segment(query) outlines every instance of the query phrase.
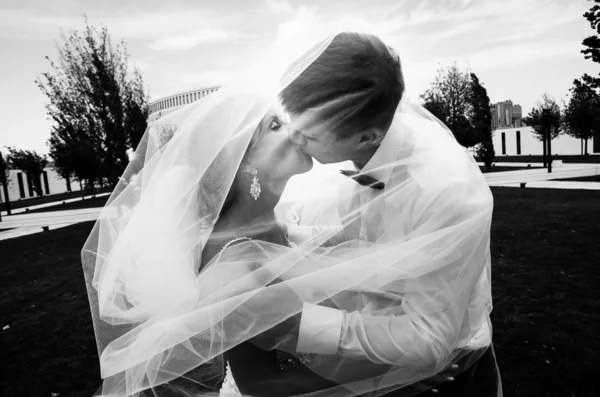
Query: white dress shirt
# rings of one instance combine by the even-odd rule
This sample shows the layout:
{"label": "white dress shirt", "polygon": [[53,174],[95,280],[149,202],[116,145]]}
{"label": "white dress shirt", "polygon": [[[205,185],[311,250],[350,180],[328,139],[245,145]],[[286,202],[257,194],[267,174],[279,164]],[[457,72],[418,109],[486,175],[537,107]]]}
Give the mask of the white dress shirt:
{"label": "white dress shirt", "polygon": [[[406,313],[411,309],[402,301],[401,308],[407,311],[391,315],[368,314],[378,306],[378,297],[368,294],[361,294],[365,310],[349,312],[329,307],[305,303],[302,312],[297,352],[344,356],[359,359],[367,359],[375,363],[409,364],[426,360],[435,360],[440,350],[440,335],[434,338],[428,328],[429,318],[416,319]],[[406,217],[412,214],[411,207],[421,205],[428,200],[421,200],[428,192],[427,178],[435,177],[425,171],[411,169],[410,177],[403,165],[393,168],[380,168],[386,164],[392,163],[408,155],[403,147],[401,131],[391,127],[377,151],[362,171],[386,184],[384,189],[390,189],[403,183],[408,178],[422,178],[423,183],[411,184],[420,187],[421,191],[415,191],[411,202],[398,203],[399,207],[387,208],[385,200],[377,200],[384,190],[377,190],[354,183],[343,185],[353,191],[339,197],[353,197],[354,201],[341,199],[339,209],[341,215],[367,202],[372,202],[366,211],[362,210],[359,222],[343,232],[350,237],[373,242],[386,242],[386,231],[394,230],[393,236],[410,234],[414,230],[398,230],[399,227],[418,224],[419,219],[413,219],[409,222],[397,222],[399,216]],[[489,312],[476,314],[482,316],[481,330],[458,343],[458,347],[476,350],[491,345],[491,324],[489,320],[491,305],[488,265],[482,273],[471,301],[486,299],[489,303]],[[451,326],[444,338],[456,340],[456,333]],[[436,321],[444,321],[443,314],[437,314]]]}

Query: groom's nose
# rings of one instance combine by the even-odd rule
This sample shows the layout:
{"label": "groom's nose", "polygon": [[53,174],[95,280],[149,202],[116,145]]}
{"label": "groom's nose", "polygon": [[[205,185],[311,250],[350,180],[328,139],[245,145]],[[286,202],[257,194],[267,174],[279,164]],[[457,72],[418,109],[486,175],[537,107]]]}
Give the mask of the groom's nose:
{"label": "groom's nose", "polygon": [[291,127],[288,131],[290,139],[292,143],[298,146],[303,146],[307,144],[307,140],[297,131],[292,128]]}

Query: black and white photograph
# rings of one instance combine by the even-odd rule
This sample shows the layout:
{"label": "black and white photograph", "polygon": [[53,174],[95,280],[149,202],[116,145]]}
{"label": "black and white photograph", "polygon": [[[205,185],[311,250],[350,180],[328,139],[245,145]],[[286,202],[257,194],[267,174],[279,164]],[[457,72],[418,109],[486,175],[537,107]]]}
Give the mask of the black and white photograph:
{"label": "black and white photograph", "polygon": [[600,131],[600,0],[173,0],[55,0],[0,0],[0,278],[0,397],[600,397]]}

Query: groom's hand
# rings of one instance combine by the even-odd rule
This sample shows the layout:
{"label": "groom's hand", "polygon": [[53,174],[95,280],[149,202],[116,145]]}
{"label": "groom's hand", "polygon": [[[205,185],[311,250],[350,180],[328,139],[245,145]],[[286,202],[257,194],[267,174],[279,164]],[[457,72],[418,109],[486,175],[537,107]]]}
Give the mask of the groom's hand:
{"label": "groom's hand", "polygon": [[454,364],[445,370],[431,377],[415,383],[410,386],[412,392],[416,392],[423,393],[428,391],[431,393],[438,393],[437,386],[446,382],[452,382],[456,379],[454,378],[459,372],[459,364]]}

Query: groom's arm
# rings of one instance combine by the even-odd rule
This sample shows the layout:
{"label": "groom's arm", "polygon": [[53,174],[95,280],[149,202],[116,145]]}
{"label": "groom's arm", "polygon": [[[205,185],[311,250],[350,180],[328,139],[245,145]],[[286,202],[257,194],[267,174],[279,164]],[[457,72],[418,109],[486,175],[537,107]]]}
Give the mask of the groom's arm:
{"label": "groom's arm", "polygon": [[[300,353],[335,354],[358,359],[367,359],[373,363],[399,365],[413,365],[418,362],[427,365],[436,365],[450,354],[449,350],[456,346],[460,338],[467,302],[452,302],[456,294],[451,288],[458,270],[470,265],[470,275],[483,271],[487,260],[476,253],[485,243],[480,238],[483,231],[472,227],[469,233],[462,233],[455,238],[464,238],[467,249],[457,249],[451,263],[434,275],[430,274],[427,279],[429,288],[404,294],[401,305],[402,314],[379,315],[357,312],[347,312],[318,305],[304,304],[299,325],[298,340],[294,350]],[[465,229],[464,224],[473,219],[472,214],[490,210],[488,197],[468,194],[456,209],[453,216],[444,225],[429,217],[416,221],[411,238],[437,233],[454,234],[458,225]],[[434,200],[427,200],[426,206],[439,206],[439,200],[445,200],[445,194],[438,194]],[[483,337],[483,344],[492,342],[489,333]],[[428,207],[421,209],[420,213],[428,213]],[[475,288],[476,279],[470,287]]]}
{"label": "groom's arm", "polygon": [[[402,314],[375,314],[351,312],[305,303],[303,307],[298,336],[297,353],[335,354],[358,359],[367,359],[373,363],[399,365],[413,365],[417,363],[434,366],[450,354],[461,338],[467,336],[461,334],[467,302],[454,302],[458,293],[451,288],[459,272],[466,266],[470,266],[470,273],[473,277],[473,284],[468,286],[477,289],[475,275],[482,273],[489,259],[481,257],[480,252],[486,243],[481,237],[482,229],[473,227],[470,231],[456,236],[456,240],[463,239],[465,247],[457,248],[453,254],[457,256],[437,273],[426,276],[428,288],[405,293],[401,302]],[[490,210],[487,199],[475,195],[467,197],[455,210],[454,216],[445,224],[440,224],[434,219],[427,218],[417,222],[410,237],[426,236],[432,233],[454,234],[458,225],[464,230],[464,224],[473,220],[473,213]],[[479,343],[484,347],[492,343],[489,330]],[[440,204],[436,200],[445,200],[444,194],[426,204],[434,207]],[[422,212],[428,212],[426,207]]]}

